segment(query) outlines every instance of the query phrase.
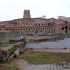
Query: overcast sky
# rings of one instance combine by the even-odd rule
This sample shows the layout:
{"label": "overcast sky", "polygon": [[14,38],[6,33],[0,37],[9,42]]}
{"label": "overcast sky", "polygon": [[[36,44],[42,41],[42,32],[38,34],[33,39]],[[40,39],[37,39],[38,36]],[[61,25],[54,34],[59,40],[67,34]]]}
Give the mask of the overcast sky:
{"label": "overcast sky", "polygon": [[21,18],[23,18],[23,12],[26,8],[26,10],[30,10],[31,18],[42,17],[44,14],[46,17],[47,18],[53,18],[51,17],[56,18],[58,17],[56,16],[63,16],[70,17],[70,0],[0,0],[0,21],[4,21],[16,19]]}

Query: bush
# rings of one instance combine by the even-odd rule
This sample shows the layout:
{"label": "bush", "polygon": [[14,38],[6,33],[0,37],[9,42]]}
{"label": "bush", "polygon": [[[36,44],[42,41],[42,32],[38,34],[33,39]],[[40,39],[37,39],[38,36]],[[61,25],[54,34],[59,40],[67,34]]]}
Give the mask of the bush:
{"label": "bush", "polygon": [[20,51],[21,52],[18,54],[23,54],[24,52],[25,51]]}
{"label": "bush", "polygon": [[17,58],[18,57],[17,54],[14,54],[14,58]]}
{"label": "bush", "polygon": [[29,49],[34,49],[32,48],[31,48]]}
{"label": "bush", "polygon": [[24,43],[25,44],[26,44],[25,40]]}
{"label": "bush", "polygon": [[12,49],[11,51],[10,49],[9,56],[11,56],[11,54],[15,53],[13,52],[17,50],[16,49]]}
{"label": "bush", "polygon": [[49,49],[47,48],[46,48],[44,49]]}
{"label": "bush", "polygon": [[23,47],[24,48],[25,48],[25,44],[21,46]]}
{"label": "bush", "polygon": [[19,45],[15,45],[16,48],[20,46]]}
{"label": "bush", "polygon": [[0,63],[3,62],[0,58]]}

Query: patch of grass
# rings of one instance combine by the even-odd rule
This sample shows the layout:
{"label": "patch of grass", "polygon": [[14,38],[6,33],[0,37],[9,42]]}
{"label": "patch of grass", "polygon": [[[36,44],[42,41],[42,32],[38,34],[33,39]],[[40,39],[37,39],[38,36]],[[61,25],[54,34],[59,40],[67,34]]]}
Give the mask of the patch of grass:
{"label": "patch of grass", "polygon": [[6,62],[9,64],[10,64],[10,62],[14,59],[12,59]]}
{"label": "patch of grass", "polygon": [[1,66],[0,69],[3,70],[20,70],[18,68],[9,66]]}
{"label": "patch of grass", "polygon": [[29,63],[36,64],[45,64],[54,63],[62,60],[61,57],[55,56],[56,55],[46,54],[41,53],[37,53],[33,55],[30,55],[26,56],[26,58]]}

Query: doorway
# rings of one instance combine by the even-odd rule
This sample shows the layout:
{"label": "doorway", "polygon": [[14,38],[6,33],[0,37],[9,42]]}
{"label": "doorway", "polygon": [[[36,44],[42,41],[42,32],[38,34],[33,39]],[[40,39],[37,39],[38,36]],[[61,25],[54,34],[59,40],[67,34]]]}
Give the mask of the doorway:
{"label": "doorway", "polygon": [[65,33],[68,33],[68,30],[65,30]]}

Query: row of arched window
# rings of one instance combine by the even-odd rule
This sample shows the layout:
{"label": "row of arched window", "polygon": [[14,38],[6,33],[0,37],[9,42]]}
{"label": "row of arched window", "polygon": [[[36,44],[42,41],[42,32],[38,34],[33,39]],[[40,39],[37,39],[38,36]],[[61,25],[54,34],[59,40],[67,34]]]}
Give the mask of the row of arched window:
{"label": "row of arched window", "polygon": [[[27,30],[25,31],[29,30],[27,31],[32,30],[47,30],[48,29],[49,30],[48,33],[50,33],[50,30],[48,28],[15,28],[9,29],[11,28],[7,29],[9,28],[3,30],[12,31],[23,31]],[[52,30],[52,32],[53,32],[53,31]],[[54,32],[55,32],[55,31],[54,30]]]}

